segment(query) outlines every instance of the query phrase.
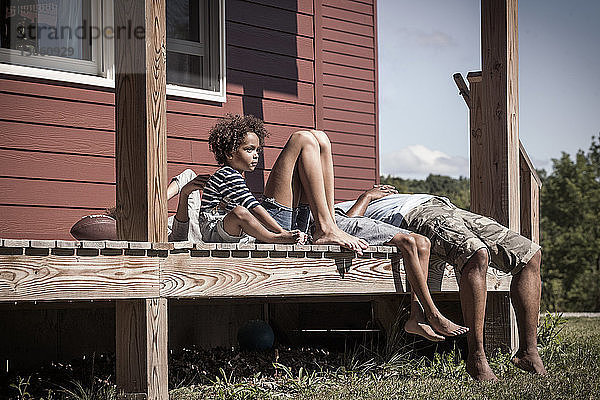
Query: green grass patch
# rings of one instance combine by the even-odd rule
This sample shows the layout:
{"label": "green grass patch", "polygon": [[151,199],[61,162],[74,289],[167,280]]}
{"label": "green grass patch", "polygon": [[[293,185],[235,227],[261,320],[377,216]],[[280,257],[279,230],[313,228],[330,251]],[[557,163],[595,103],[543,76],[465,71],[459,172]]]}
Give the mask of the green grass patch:
{"label": "green grass patch", "polygon": [[[490,358],[491,367],[500,379],[499,383],[478,383],[470,379],[465,371],[465,366],[457,349],[435,354],[429,358],[417,356],[412,350],[403,347],[402,351],[377,353],[363,347],[347,354],[331,354],[324,350],[306,349],[255,354],[239,352],[203,353],[199,350],[190,350],[170,362],[171,386],[170,398],[174,400],[203,399],[471,399],[597,399],[600,392],[600,318],[573,318],[566,320],[549,315],[540,324],[539,339],[542,357],[549,373],[546,377],[534,376],[513,367],[508,354],[499,353]],[[12,379],[11,398],[21,400],[43,398],[47,400],[70,399],[115,399],[115,394],[111,366],[114,360],[104,357],[104,368],[99,362],[93,371],[87,370],[87,379],[76,379],[72,376],[62,385],[43,380],[44,374]]]}

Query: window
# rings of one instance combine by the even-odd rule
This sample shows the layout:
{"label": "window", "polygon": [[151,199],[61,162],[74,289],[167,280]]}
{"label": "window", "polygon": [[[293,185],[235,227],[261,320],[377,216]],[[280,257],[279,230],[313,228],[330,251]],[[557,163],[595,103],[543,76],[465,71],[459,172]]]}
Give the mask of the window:
{"label": "window", "polygon": [[167,22],[167,94],[225,101],[224,40],[224,0],[166,0]]}
{"label": "window", "polygon": [[[118,0],[0,0],[0,73],[28,76],[102,86],[114,86],[113,2]],[[166,0],[167,48],[167,94],[225,102],[225,0]]]}
{"label": "window", "polygon": [[0,72],[87,83],[107,85],[111,83],[103,81],[112,80],[112,45],[106,37],[103,28],[112,15],[112,2],[97,0],[0,0],[0,66]]}

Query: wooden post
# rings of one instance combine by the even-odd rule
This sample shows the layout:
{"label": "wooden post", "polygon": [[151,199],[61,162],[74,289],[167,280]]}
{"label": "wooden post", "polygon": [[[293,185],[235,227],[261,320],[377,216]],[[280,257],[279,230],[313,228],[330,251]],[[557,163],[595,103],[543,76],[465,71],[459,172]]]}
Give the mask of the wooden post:
{"label": "wooden post", "polygon": [[492,355],[497,348],[503,351],[514,352],[518,347],[518,332],[516,322],[516,317],[510,300],[510,296],[508,292],[494,292],[488,292],[486,307],[486,312],[484,326],[485,350],[488,355]]}
{"label": "wooden post", "polygon": [[479,173],[481,177],[480,197],[475,198],[471,205],[473,211],[492,217],[502,224],[518,232],[520,228],[519,197],[519,177],[518,60],[518,0],[482,0],[481,38],[482,44],[482,73],[481,114],[482,118],[481,143],[485,152],[471,155],[484,158],[485,167]]}
{"label": "wooden post", "polygon": [[[480,78],[476,73],[468,76],[471,87],[471,125],[470,129],[471,149],[471,211],[491,217],[514,231],[520,232],[520,212],[518,86],[518,0],[482,0],[481,13],[482,71]],[[515,349],[517,345],[516,323],[508,294],[495,293],[488,295],[488,304],[486,308],[486,349],[491,350],[498,347]]]}
{"label": "wooden post", "polygon": [[[165,0],[120,0],[115,3],[116,127],[116,183],[117,229],[120,240],[167,242],[166,155],[166,21]],[[167,330],[167,306],[166,299],[158,298],[116,302],[116,380],[120,398],[168,399]]]}

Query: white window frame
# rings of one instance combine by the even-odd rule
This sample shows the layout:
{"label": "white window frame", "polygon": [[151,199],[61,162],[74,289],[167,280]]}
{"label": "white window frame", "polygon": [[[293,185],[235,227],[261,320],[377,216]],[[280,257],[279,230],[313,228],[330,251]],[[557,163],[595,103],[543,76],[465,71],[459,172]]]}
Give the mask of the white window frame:
{"label": "white window frame", "polygon": [[219,25],[218,29],[219,35],[219,50],[218,52],[220,57],[219,74],[219,92],[202,89],[170,84],[167,85],[167,95],[174,96],[192,98],[223,103],[226,102],[226,48],[225,19],[225,0],[218,0],[219,6]]}
{"label": "white window frame", "polygon": [[[114,49],[113,40],[102,35],[102,39],[93,41],[92,46],[92,53],[96,59],[91,61],[72,59],[47,55],[43,56],[39,55],[23,56],[19,50],[0,49],[0,55],[5,55],[0,60],[0,73],[74,83],[106,87],[114,87]],[[107,26],[113,26],[113,1],[107,0],[92,0],[93,13],[92,23],[102,27]],[[30,64],[26,65],[12,64],[2,59],[10,58],[18,60],[20,64]],[[64,71],[59,68],[69,69],[76,72]]]}
{"label": "white window frame", "polygon": [[[111,88],[115,88],[115,71],[114,40],[102,35],[102,39],[95,42],[97,56],[99,59],[97,63],[97,71],[88,70],[84,73],[63,71],[48,68],[57,67],[59,61],[63,65],[69,65],[69,69],[74,69],[81,65],[83,61],[51,56],[29,56],[30,65],[26,66],[7,63],[0,60],[0,74],[21,76]],[[167,95],[180,97],[191,98],[222,103],[226,102],[226,47],[225,0],[218,0],[219,6],[219,19],[218,23],[219,41],[219,91],[213,91],[171,84],[167,84]],[[99,26],[114,26],[114,9],[112,0],[94,0],[93,6],[100,17]],[[20,51],[5,49],[0,49],[0,51],[18,52],[20,58]]]}

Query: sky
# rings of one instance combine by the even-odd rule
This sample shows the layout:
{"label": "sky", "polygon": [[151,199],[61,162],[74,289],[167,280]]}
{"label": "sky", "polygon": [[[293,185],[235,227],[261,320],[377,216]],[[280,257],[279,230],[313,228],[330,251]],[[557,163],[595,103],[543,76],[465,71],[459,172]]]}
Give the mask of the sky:
{"label": "sky", "polygon": [[[380,174],[421,179],[432,173],[456,177],[469,175],[468,110],[452,78],[453,73],[460,72],[466,78],[467,72],[481,70],[480,41],[480,0],[378,0],[379,104]],[[521,0],[519,6],[519,49],[520,137],[535,167],[551,171],[553,158],[559,158],[563,151],[573,155],[580,149],[588,150],[592,136],[600,135],[600,0]]]}

